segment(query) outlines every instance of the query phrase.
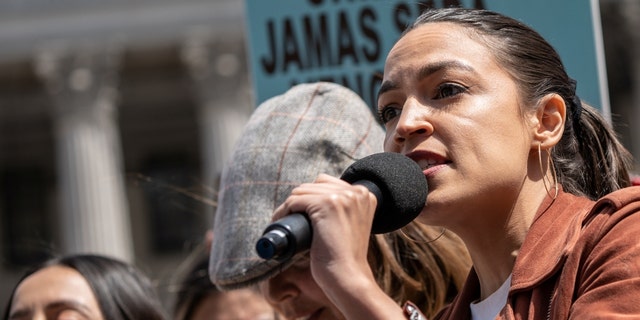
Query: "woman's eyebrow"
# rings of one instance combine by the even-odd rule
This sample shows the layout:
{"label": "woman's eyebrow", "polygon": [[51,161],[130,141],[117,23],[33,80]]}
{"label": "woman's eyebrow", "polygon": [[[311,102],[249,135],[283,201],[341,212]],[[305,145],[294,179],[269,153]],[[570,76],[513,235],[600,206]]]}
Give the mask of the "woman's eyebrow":
{"label": "woman's eyebrow", "polygon": [[388,91],[390,91],[398,88],[398,87],[394,82],[390,81],[384,81],[381,85],[378,91],[377,98],[378,100],[380,97],[380,96]]}
{"label": "woman's eyebrow", "polygon": [[[442,61],[439,61],[427,64],[419,68],[416,76],[415,81],[419,81],[434,74],[443,70],[450,69],[456,69],[468,72],[476,73],[475,69],[469,65],[465,63],[461,62],[457,60],[446,60]],[[383,94],[387,92],[398,88],[399,87],[394,81],[387,80],[382,83],[378,92],[378,98]]]}
{"label": "woman's eyebrow", "polygon": [[64,309],[71,309],[75,310],[79,312],[83,315],[88,318],[90,317],[92,313],[88,306],[80,302],[73,300],[57,300],[46,305],[45,311],[51,310]]}
{"label": "woman's eyebrow", "polygon": [[476,73],[475,69],[471,66],[465,63],[461,62],[457,60],[445,60],[427,64],[423,66],[418,70],[417,75],[415,80],[419,81],[434,74],[443,70],[451,69],[455,69],[463,71]]}
{"label": "woman's eyebrow", "polygon": [[15,319],[28,318],[31,314],[32,313],[30,309],[26,308],[21,308],[23,309],[18,309],[10,313],[8,319],[10,320]]}

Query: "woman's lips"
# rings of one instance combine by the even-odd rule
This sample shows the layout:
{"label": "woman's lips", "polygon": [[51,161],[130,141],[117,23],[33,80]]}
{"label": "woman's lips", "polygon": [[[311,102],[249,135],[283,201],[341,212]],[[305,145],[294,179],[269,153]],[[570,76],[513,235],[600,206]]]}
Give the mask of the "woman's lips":
{"label": "woman's lips", "polygon": [[428,177],[433,175],[437,172],[446,167],[446,164],[438,164],[440,165],[436,165],[430,166],[423,170],[424,175]]}
{"label": "woman's lips", "polygon": [[420,151],[414,151],[405,155],[415,161],[420,167],[425,175],[426,176],[433,175],[438,171],[446,167],[450,162],[447,158],[436,153],[424,150]]}

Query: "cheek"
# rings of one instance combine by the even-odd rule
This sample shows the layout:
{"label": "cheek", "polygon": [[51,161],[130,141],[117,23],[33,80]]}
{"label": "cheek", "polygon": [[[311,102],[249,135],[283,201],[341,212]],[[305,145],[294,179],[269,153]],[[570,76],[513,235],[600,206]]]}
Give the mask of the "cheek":
{"label": "cheek", "polygon": [[296,285],[299,289],[302,295],[306,297],[306,299],[312,300],[318,303],[329,306],[332,305],[322,289],[314,279],[309,268],[301,270],[295,274],[294,279]]}
{"label": "cheek", "polygon": [[396,144],[393,143],[393,134],[391,130],[387,130],[385,136],[383,144],[383,150],[386,152],[397,152],[399,151],[394,148],[396,148]]}

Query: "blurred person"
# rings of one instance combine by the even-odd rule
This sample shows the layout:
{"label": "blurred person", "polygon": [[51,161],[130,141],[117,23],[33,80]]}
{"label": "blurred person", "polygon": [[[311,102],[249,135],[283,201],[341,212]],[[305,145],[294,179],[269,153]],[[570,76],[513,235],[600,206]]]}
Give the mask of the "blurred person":
{"label": "blurred person", "polygon": [[[255,253],[255,244],[270,221],[273,212],[286,198],[294,187],[313,180],[316,175],[323,172],[338,176],[353,162],[368,155],[382,151],[383,130],[365,103],[353,92],[337,84],[321,82],[294,86],[285,93],[264,102],[255,110],[236,145],[232,158],[223,171],[214,226],[215,239],[211,251],[210,278],[219,288],[228,290],[258,283],[267,300],[287,319],[343,319],[341,312],[314,280],[311,272],[308,253],[302,253],[287,261],[263,260]],[[378,283],[398,304],[411,299],[425,314],[432,314],[449,302],[458,291],[470,267],[469,257],[460,240],[454,235],[442,229],[411,223],[399,231],[371,236],[365,254]]]}
{"label": "blurred person", "polygon": [[156,292],[149,279],[140,271],[132,265],[110,257],[88,254],[78,254],[52,258],[28,271],[19,281],[12,293],[3,320],[24,320],[28,319],[57,320],[69,319],[122,320],[166,320],[166,316]]}
{"label": "blurred person", "polygon": [[219,291],[209,278],[208,273],[210,242],[213,238],[212,233],[208,231],[205,243],[195,248],[186,261],[186,273],[180,275],[180,281],[173,309],[173,320],[274,320],[279,319],[272,307],[255,287],[243,288],[226,291]]}

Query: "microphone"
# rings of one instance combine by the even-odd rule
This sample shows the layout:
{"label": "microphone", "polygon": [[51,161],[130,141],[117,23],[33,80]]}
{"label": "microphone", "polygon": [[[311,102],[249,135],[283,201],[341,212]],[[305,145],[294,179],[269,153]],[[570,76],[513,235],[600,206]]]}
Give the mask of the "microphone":
{"label": "microphone", "polygon": [[[355,162],[343,172],[341,179],[353,185],[363,185],[377,198],[377,206],[373,221],[371,233],[375,234],[391,232],[404,226],[416,218],[425,206],[428,189],[426,178],[418,164],[406,156],[397,153],[383,152],[370,155]],[[280,261],[286,261],[299,252],[309,249],[311,244],[312,234],[311,224],[308,217],[305,213],[292,213],[270,224],[264,231],[262,236],[256,243],[256,251],[260,257],[267,260],[272,259]]]}

